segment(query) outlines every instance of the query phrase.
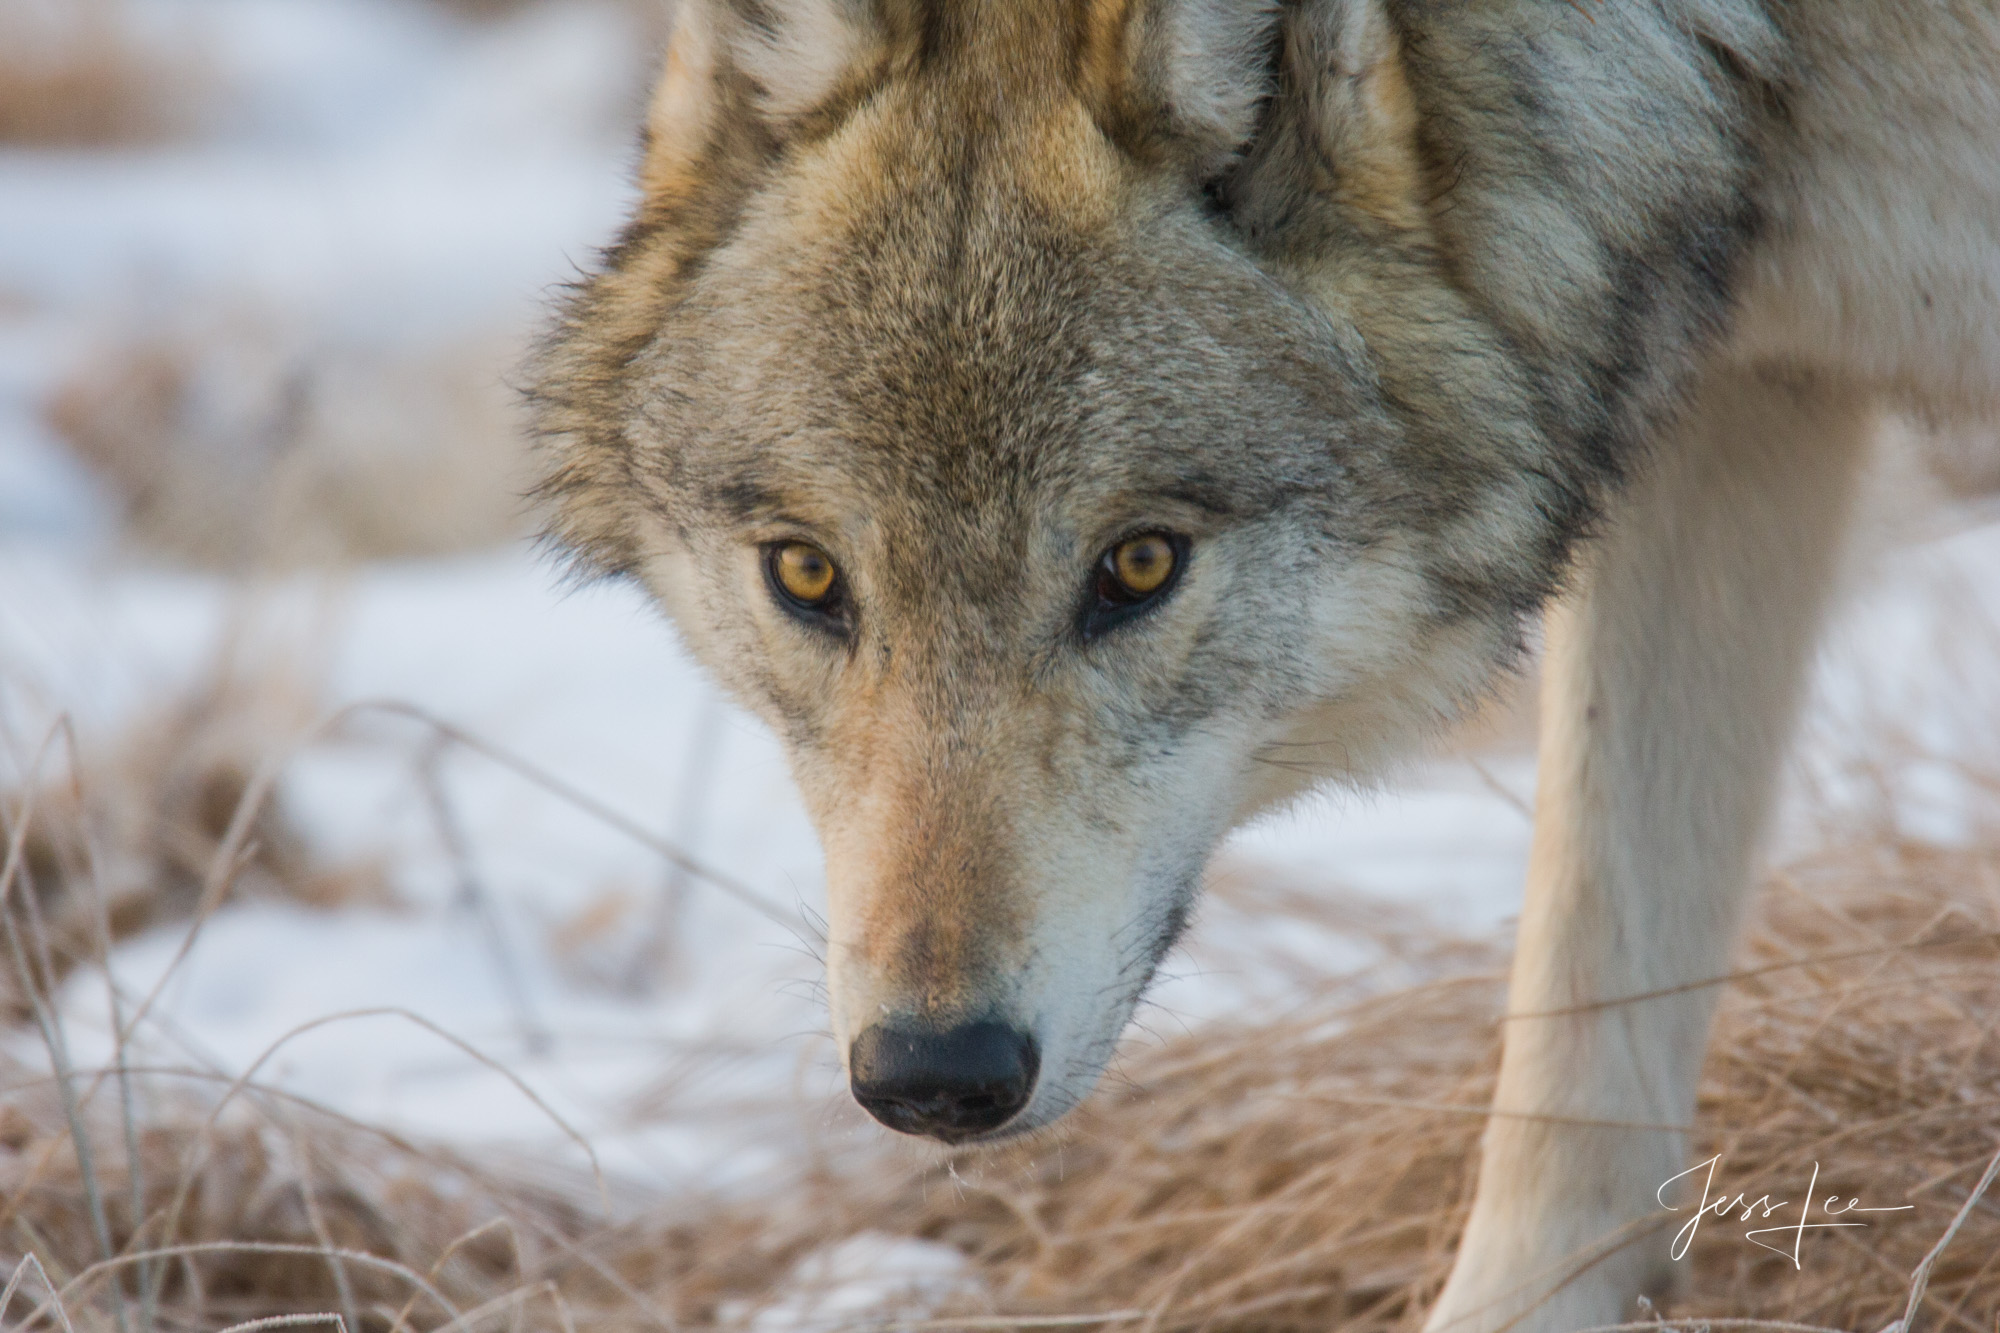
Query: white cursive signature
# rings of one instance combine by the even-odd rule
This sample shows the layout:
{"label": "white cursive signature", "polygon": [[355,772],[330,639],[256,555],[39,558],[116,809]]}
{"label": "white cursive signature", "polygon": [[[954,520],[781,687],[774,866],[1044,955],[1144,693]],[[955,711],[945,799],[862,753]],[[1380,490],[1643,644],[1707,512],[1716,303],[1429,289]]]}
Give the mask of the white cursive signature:
{"label": "white cursive signature", "polygon": [[[1701,1205],[1693,1218],[1676,1233],[1669,1255],[1676,1262],[1685,1256],[1704,1216],[1712,1215],[1718,1218],[1741,1209],[1739,1220],[1750,1220],[1753,1214],[1766,1220],[1790,1201],[1772,1202],[1768,1193],[1751,1202],[1743,1192],[1732,1198],[1722,1195],[1711,1200],[1710,1191],[1720,1158],[1718,1154],[1665,1181],[1656,1192],[1656,1199],[1671,1212],[1681,1210],[1664,1203],[1664,1190],[1676,1181],[1706,1168]],[[1757,1245],[1790,1258],[1796,1269],[1800,1267],[1800,1248],[1804,1230],[1862,1227],[1868,1223],[1857,1221],[1809,1221],[1820,1164],[1816,1162],[1797,1224],[1745,1231],[1745,1238]],[[1891,1207],[1861,1207],[1858,1198],[1849,1198],[1843,1207],[1837,1194],[1827,1196],[1821,1206],[1824,1214],[1836,1217],[1855,1212],[1908,1211],[1915,1205]],[[1761,1235],[1790,1232],[1795,1236],[1789,1251],[1757,1239]]]}

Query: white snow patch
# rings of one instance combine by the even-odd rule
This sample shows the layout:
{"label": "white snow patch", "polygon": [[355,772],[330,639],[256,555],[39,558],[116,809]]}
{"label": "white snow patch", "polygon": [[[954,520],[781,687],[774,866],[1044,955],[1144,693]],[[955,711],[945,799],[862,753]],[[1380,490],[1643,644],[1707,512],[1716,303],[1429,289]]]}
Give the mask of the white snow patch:
{"label": "white snow patch", "polygon": [[728,1327],[750,1316],[748,1327],[758,1333],[817,1333],[823,1330],[878,1326],[887,1321],[921,1319],[933,1314],[946,1300],[963,1299],[978,1292],[983,1286],[963,1253],[947,1245],[873,1232],[862,1232],[809,1254],[797,1264],[778,1287],[775,1298],[752,1312],[740,1304],[724,1308],[720,1322]]}

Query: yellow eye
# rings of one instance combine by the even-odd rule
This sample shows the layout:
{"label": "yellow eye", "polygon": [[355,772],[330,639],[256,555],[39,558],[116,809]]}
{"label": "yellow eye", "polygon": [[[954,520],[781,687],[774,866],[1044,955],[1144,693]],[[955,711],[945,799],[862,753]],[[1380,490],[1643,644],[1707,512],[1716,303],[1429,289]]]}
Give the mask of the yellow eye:
{"label": "yellow eye", "polygon": [[823,609],[836,591],[838,572],[830,557],[816,547],[803,542],[788,542],[773,548],[769,560],[771,577],[781,592],[795,603],[810,609]]}
{"label": "yellow eye", "polygon": [[1151,533],[1131,538],[1112,549],[1106,557],[1108,570],[1124,592],[1133,597],[1146,597],[1158,591],[1168,583],[1175,570],[1177,555],[1173,544],[1165,534]]}
{"label": "yellow eye", "polygon": [[1078,625],[1086,642],[1144,614],[1162,603],[1173,590],[1188,564],[1191,545],[1187,536],[1157,531],[1132,536],[1105,551],[1097,564],[1092,591]]}

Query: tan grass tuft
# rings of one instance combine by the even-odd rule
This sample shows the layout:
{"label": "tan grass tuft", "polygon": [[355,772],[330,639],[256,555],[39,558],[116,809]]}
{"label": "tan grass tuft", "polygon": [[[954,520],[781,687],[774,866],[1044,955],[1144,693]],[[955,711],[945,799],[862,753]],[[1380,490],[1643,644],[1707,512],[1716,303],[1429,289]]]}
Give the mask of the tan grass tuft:
{"label": "tan grass tuft", "polygon": [[516,353],[505,339],[422,351],[324,344],[274,319],[249,314],[166,329],[101,347],[63,380],[48,404],[49,422],[122,503],[126,530],[137,545],[182,563],[228,570],[327,565],[368,558],[436,555],[496,544],[524,531],[525,456],[504,376]]}
{"label": "tan grass tuft", "polygon": [[118,0],[13,0],[0,8],[0,143],[46,146],[98,146],[153,141],[191,126],[213,79],[190,49],[142,40]]}
{"label": "tan grass tuft", "polygon": [[[60,773],[29,788],[0,792],[0,830],[23,830],[22,861],[11,897],[47,948],[47,958],[34,968],[37,990],[46,992],[80,962],[99,955],[105,932],[115,941],[194,914],[258,767],[310,721],[317,700],[294,676],[270,670],[250,671],[223,665],[200,676],[186,691],[136,719],[105,743],[86,742],[73,760],[59,750],[43,765]],[[328,867],[317,860],[298,831],[280,791],[255,806],[224,888],[235,897],[282,899],[320,908],[390,901],[385,879],[375,866]],[[0,1013],[18,1021],[28,1016],[28,995],[12,967],[0,970]]]}

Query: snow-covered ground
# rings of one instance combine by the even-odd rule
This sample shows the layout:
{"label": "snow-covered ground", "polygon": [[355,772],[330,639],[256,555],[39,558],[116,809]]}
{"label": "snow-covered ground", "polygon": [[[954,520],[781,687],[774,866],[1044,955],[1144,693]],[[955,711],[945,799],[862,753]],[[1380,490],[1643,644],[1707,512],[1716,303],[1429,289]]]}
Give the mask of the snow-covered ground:
{"label": "snow-covered ground", "polygon": [[[411,703],[508,751],[685,849],[781,908],[776,922],[701,880],[676,879],[655,850],[546,786],[466,749],[446,750],[428,787],[423,725],[377,709],[302,747],[283,777],[284,799],[326,861],[384,864],[400,905],[322,912],[264,902],[225,906],[179,958],[186,927],[170,926],[122,945],[112,967],[126,1001],[160,992],[140,1041],[164,1060],[259,1076],[352,1115],[448,1140],[563,1158],[575,1149],[538,1099],[588,1139],[611,1172],[641,1190],[735,1181],[770,1167],[815,1133],[871,1133],[843,1103],[817,992],[812,920],[822,895],[819,851],[771,737],[722,701],[635,593],[617,586],[570,590],[527,548],[246,584],[151,566],[116,544],[111,507],[43,423],[42,400],[73,358],[118,324],[251,301],[342,337],[391,345],[529,325],[540,293],[609,236],[627,199],[629,139],[647,38],[627,7],[550,3],[478,23],[411,0],[144,0],[147,21],[206,50],[219,90],[211,130],[161,146],[92,152],[0,149],[0,706],[12,777],[58,710],[102,738],[199,673],[244,625],[287,654],[326,712],[366,699]],[[1383,794],[1320,799],[1239,834],[1224,856],[1233,873],[1273,875],[1316,893],[1375,895],[1425,907],[1458,930],[1490,931],[1515,914],[1528,842],[1532,760],[1500,753],[1421,766]],[[1864,591],[1827,661],[1813,751],[1823,777],[1887,716],[1932,749],[1995,759],[1994,739],[1939,724],[1998,657],[1986,640],[1956,664],[1937,647],[2000,621],[2000,531],[1990,523],[1901,554]],[[1293,973],[1244,961],[1272,953],[1337,967],[1367,961],[1366,947],[1218,909],[1202,919],[1146,1018],[1152,1027],[1285,1004]],[[78,1060],[103,1060],[110,1028],[103,975],[86,970],[69,981],[63,1004]],[[1959,832],[1958,791],[1940,768],[1911,788],[1911,832],[1948,839]],[[432,799],[440,792],[469,857],[455,862]]]}

